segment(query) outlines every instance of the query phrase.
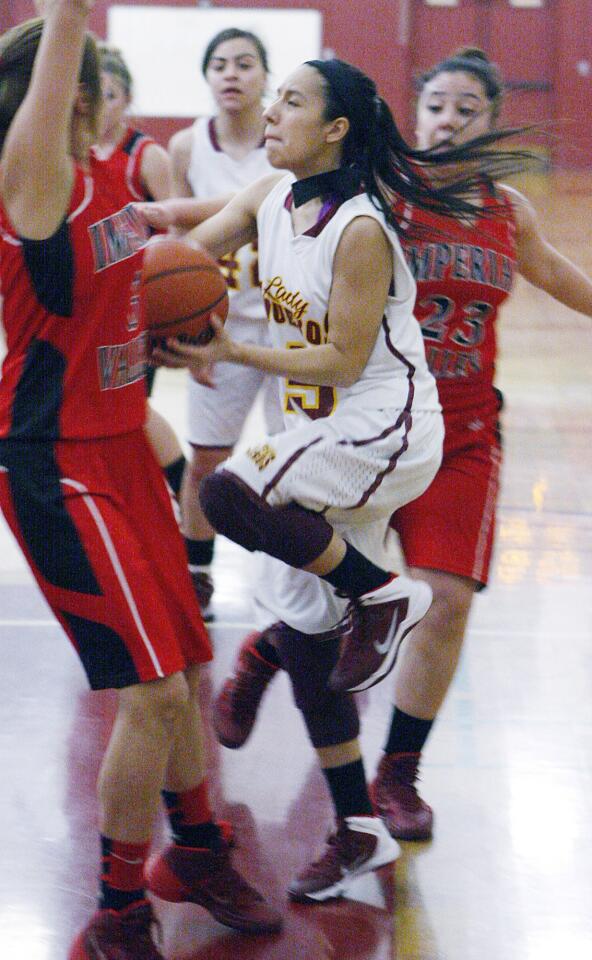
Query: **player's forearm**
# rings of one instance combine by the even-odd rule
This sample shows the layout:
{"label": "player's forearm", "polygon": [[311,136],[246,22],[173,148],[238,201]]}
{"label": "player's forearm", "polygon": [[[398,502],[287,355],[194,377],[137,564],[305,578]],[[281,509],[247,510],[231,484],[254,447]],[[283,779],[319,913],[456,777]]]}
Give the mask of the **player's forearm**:
{"label": "player's forearm", "polygon": [[299,380],[301,383],[323,386],[349,386],[358,379],[360,372],[350,357],[340,353],[331,343],[318,346],[288,349],[269,347],[261,347],[253,344],[233,342],[230,361],[242,365],[254,367],[264,372]]}
{"label": "player's forearm", "polygon": [[547,245],[544,252],[533,265],[529,264],[521,271],[526,279],[542,289],[555,299],[569,308],[592,317],[592,279],[570,260],[553,248]]}

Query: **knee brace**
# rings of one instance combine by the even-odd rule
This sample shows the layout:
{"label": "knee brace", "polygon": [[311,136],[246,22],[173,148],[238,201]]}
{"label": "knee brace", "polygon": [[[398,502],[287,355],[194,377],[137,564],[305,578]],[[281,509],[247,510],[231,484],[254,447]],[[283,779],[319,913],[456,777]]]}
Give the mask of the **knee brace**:
{"label": "knee brace", "polygon": [[323,553],[332,538],[333,529],[321,515],[293,503],[277,507],[270,506],[235,475],[225,470],[219,470],[205,478],[200,484],[200,502],[205,515],[215,530],[250,551],[261,551],[281,560],[291,566],[300,568],[306,566]]}
{"label": "knee brace", "polygon": [[359,715],[353,694],[334,692],[327,687],[327,680],[338,658],[340,639],[320,640],[292,629],[283,624],[277,643],[277,650],[283,667],[289,675],[292,684],[294,699],[303,716],[312,743],[315,748],[331,746],[355,739],[359,733]]}

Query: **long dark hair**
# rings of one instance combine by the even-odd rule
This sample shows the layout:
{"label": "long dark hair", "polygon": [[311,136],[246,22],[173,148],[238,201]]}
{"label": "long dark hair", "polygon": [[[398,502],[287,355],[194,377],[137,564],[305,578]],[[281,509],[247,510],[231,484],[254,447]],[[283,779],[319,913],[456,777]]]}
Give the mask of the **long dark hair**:
{"label": "long dark hair", "polygon": [[[477,200],[481,197],[484,178],[493,181],[516,174],[537,159],[525,150],[499,150],[499,142],[521,132],[527,128],[510,128],[492,131],[458,146],[442,149],[417,150],[410,147],[400,134],[388,105],[378,94],[375,82],[357,68],[342,60],[310,60],[306,64],[322,75],[325,104],[325,117],[328,121],[344,115],[351,124],[343,143],[341,166],[350,168],[358,174],[360,183],[375,206],[382,210],[388,223],[396,229],[400,227],[402,216],[394,206],[397,198],[444,216],[475,216],[483,212]],[[459,171],[459,177],[440,185],[433,184],[426,174],[432,169],[445,165],[464,164],[468,161],[476,161],[466,172]]]}
{"label": "long dark hair", "polygon": [[[2,150],[7,133],[14,118],[27,93],[37,52],[41,38],[44,22],[42,18],[36,18],[24,22],[9,30],[0,37],[0,151]],[[101,94],[98,50],[92,35],[86,34],[79,79],[84,84],[91,108],[91,122],[95,127],[101,102]]]}

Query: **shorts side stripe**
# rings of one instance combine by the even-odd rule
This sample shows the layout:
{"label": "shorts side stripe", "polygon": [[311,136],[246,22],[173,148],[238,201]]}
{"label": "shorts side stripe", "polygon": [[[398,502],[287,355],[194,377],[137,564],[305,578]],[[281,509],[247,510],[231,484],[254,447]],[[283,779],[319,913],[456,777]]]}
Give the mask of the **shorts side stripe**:
{"label": "shorts side stripe", "polygon": [[132,592],[126,578],[108,529],[94,500],[84,485],[72,479],[61,478],[60,482],[66,486],[70,486],[82,494],[82,499],[94,520],[105,547],[135,623],[155,670],[160,677],[164,677],[165,675],[141,620]]}
{"label": "shorts side stripe", "polygon": [[483,582],[483,571],[486,563],[489,544],[489,536],[492,524],[495,518],[495,509],[499,485],[499,475],[501,460],[501,450],[495,446],[491,451],[491,469],[486,496],[483,509],[483,516],[475,551],[475,558],[471,578],[478,582]]}

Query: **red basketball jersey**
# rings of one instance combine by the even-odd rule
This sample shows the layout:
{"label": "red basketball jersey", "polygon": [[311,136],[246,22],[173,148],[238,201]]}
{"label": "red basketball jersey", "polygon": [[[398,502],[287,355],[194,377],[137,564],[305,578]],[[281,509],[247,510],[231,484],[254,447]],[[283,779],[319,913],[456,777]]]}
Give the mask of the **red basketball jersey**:
{"label": "red basketball jersey", "polygon": [[[411,224],[401,232],[401,241],[408,263],[417,283],[417,294],[414,313],[421,325],[429,368],[437,381],[440,400],[445,410],[463,409],[493,397],[496,350],[496,322],[499,308],[510,292],[516,270],[515,221],[508,196],[502,190],[483,183],[483,215],[472,225],[462,224],[456,220],[407,206],[404,214]],[[413,226],[419,226],[419,233],[414,237]]]}
{"label": "red basketball jersey", "polygon": [[97,153],[97,158],[106,165],[109,174],[112,178],[114,196],[121,196],[121,203],[143,201],[154,199],[143,186],[141,178],[141,168],[144,150],[155,142],[151,137],[136,129],[128,127],[123,138],[111,154],[103,160]]}
{"label": "red basketball jersey", "polygon": [[43,241],[22,240],[16,233],[0,203],[0,273],[7,352],[0,382],[0,438],[47,440],[109,436],[132,430],[144,424],[146,408],[146,337],[139,295],[141,252],[149,233],[129,206],[113,193],[112,179],[107,166],[91,157],[89,173],[77,167],[69,212],[54,235]]}

